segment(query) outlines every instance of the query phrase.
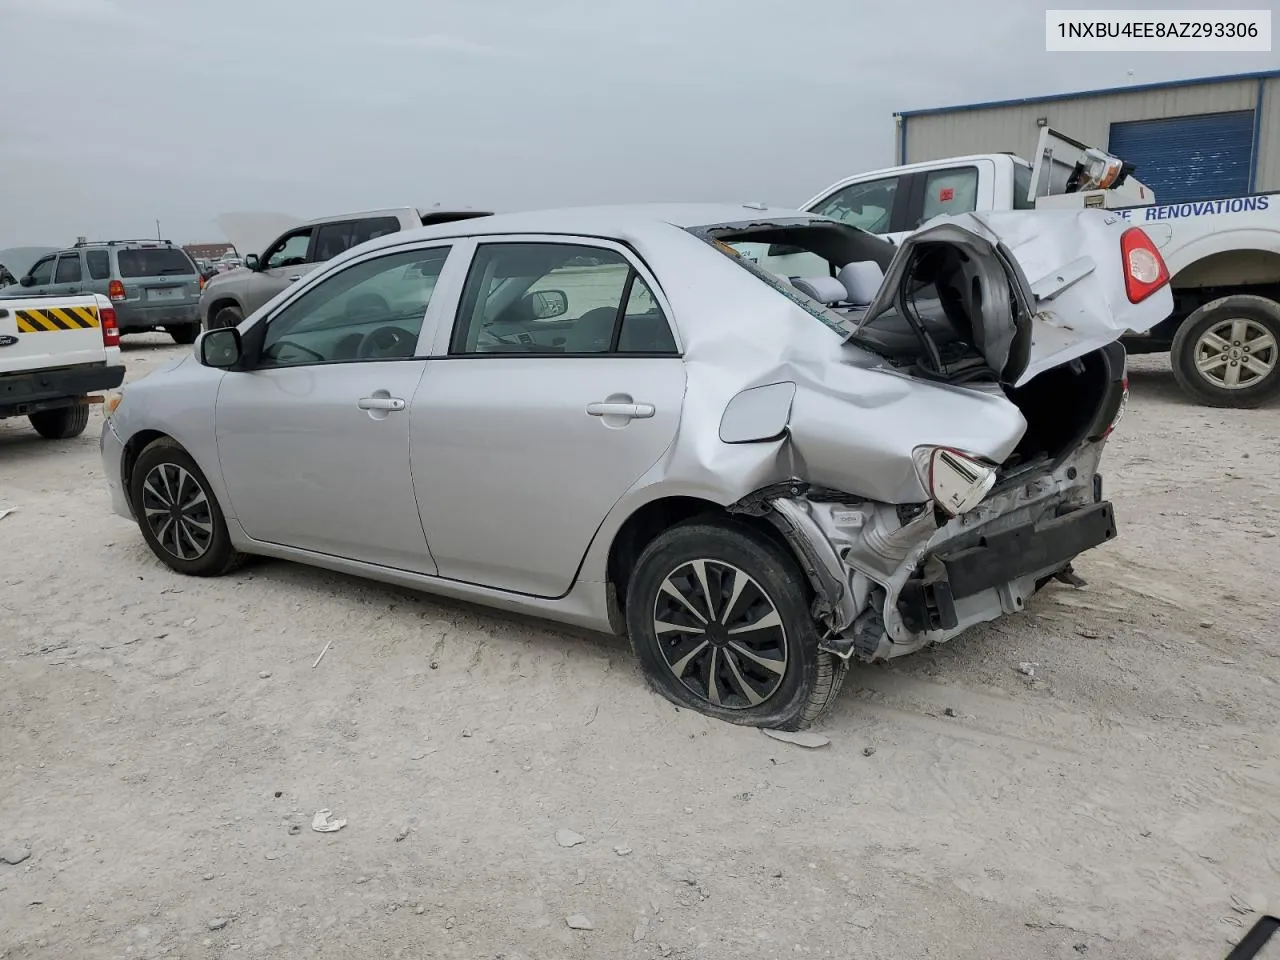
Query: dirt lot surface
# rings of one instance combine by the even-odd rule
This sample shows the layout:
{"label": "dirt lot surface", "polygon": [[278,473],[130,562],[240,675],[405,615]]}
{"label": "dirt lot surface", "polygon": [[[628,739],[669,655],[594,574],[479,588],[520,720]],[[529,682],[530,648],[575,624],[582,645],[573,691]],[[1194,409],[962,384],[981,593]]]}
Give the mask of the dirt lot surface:
{"label": "dirt lot surface", "polygon": [[[1050,587],[1021,615],[889,666],[855,668],[823,730],[832,743],[811,751],[676,709],[648,691],[623,644],[284,563],[262,562],[219,581],[181,579],[151,557],[134,526],[110,513],[97,450],[100,417],[74,442],[41,442],[23,420],[0,422],[0,509],[16,507],[0,525],[0,859],[0,923],[0,957],[647,958],[1221,958],[1260,908],[1280,909],[1280,634],[1275,575],[1280,559],[1280,411],[1209,411],[1182,399],[1163,359],[1134,361],[1132,404],[1104,463],[1122,537],[1077,564],[1088,588]],[[180,349],[152,336],[127,341],[131,377],[141,376]],[[348,823],[337,833],[313,832],[312,816],[323,807]],[[558,831],[576,832],[583,842],[563,847]]]}

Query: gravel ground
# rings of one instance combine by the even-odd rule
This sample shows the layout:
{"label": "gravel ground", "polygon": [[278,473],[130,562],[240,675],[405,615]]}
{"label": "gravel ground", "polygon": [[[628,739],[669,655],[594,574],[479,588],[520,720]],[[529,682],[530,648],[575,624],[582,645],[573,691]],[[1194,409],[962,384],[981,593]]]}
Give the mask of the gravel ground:
{"label": "gravel ground", "polygon": [[[1137,358],[1130,409],[1104,463],[1122,537],[1076,564],[1088,587],[1051,586],[1021,615],[892,665],[856,668],[822,730],[832,743],[812,751],[678,710],[648,692],[623,643],[283,563],[264,561],[219,581],[181,579],[151,557],[134,526],[110,513],[97,450],[98,414],[82,439],[41,442],[23,420],[0,422],[0,508],[17,507],[0,525],[0,862],[0,914],[0,957],[633,958],[920,957],[1221,958],[1260,908],[1280,909],[1280,700],[1275,571],[1280,564],[1280,418],[1276,410],[1215,412],[1181,397],[1163,359]],[[131,378],[179,350],[158,336],[126,341]],[[324,807],[347,824],[335,833],[313,832],[312,816]]]}

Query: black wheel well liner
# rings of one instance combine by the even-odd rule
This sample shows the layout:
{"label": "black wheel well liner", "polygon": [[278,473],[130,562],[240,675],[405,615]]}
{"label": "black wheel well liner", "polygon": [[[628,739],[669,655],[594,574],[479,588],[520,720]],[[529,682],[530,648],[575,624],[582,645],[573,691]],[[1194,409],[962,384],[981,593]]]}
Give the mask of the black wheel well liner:
{"label": "black wheel well liner", "polygon": [[220,311],[227,308],[234,308],[243,314],[243,309],[240,304],[234,297],[225,296],[220,299],[214,300],[211,304],[207,312],[205,319],[206,324],[210,324]]}
{"label": "black wheel well liner", "polygon": [[695,519],[702,521],[721,521],[751,528],[781,547],[787,555],[801,562],[792,546],[778,528],[766,517],[733,511],[720,504],[697,497],[673,496],[658,499],[645,504],[632,513],[613,537],[607,560],[606,577],[610,595],[609,610],[611,626],[621,635],[625,633],[625,611],[627,584],[638,559],[648,545],[668,529]]}
{"label": "black wheel well liner", "polygon": [[133,508],[131,497],[131,475],[138,458],[145,449],[157,440],[165,439],[174,440],[171,436],[160,431],[152,430],[143,430],[134,434],[124,445],[121,461],[121,477],[125,499],[129,504],[131,512]]}

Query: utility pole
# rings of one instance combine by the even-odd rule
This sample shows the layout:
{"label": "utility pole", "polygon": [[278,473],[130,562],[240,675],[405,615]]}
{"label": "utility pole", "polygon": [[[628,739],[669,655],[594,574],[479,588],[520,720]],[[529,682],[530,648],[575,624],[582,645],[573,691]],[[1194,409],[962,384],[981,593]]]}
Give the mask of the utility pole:
{"label": "utility pole", "polygon": [[157,235],[157,239],[159,242],[162,238],[161,237],[160,223],[158,219],[155,221],[156,227]]}

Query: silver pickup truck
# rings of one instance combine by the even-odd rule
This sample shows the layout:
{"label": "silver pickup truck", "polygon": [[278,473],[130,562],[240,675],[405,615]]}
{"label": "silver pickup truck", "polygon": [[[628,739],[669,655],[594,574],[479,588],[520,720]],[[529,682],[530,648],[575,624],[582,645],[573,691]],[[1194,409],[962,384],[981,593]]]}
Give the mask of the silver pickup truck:
{"label": "silver pickup truck", "polygon": [[404,207],[325,217],[299,224],[284,231],[259,254],[249,253],[244,257],[244,267],[217,275],[207,282],[200,300],[200,315],[206,329],[238,325],[240,321],[312,270],[353,246],[392,233],[421,226],[491,215],[489,211],[465,209],[418,208]]}

